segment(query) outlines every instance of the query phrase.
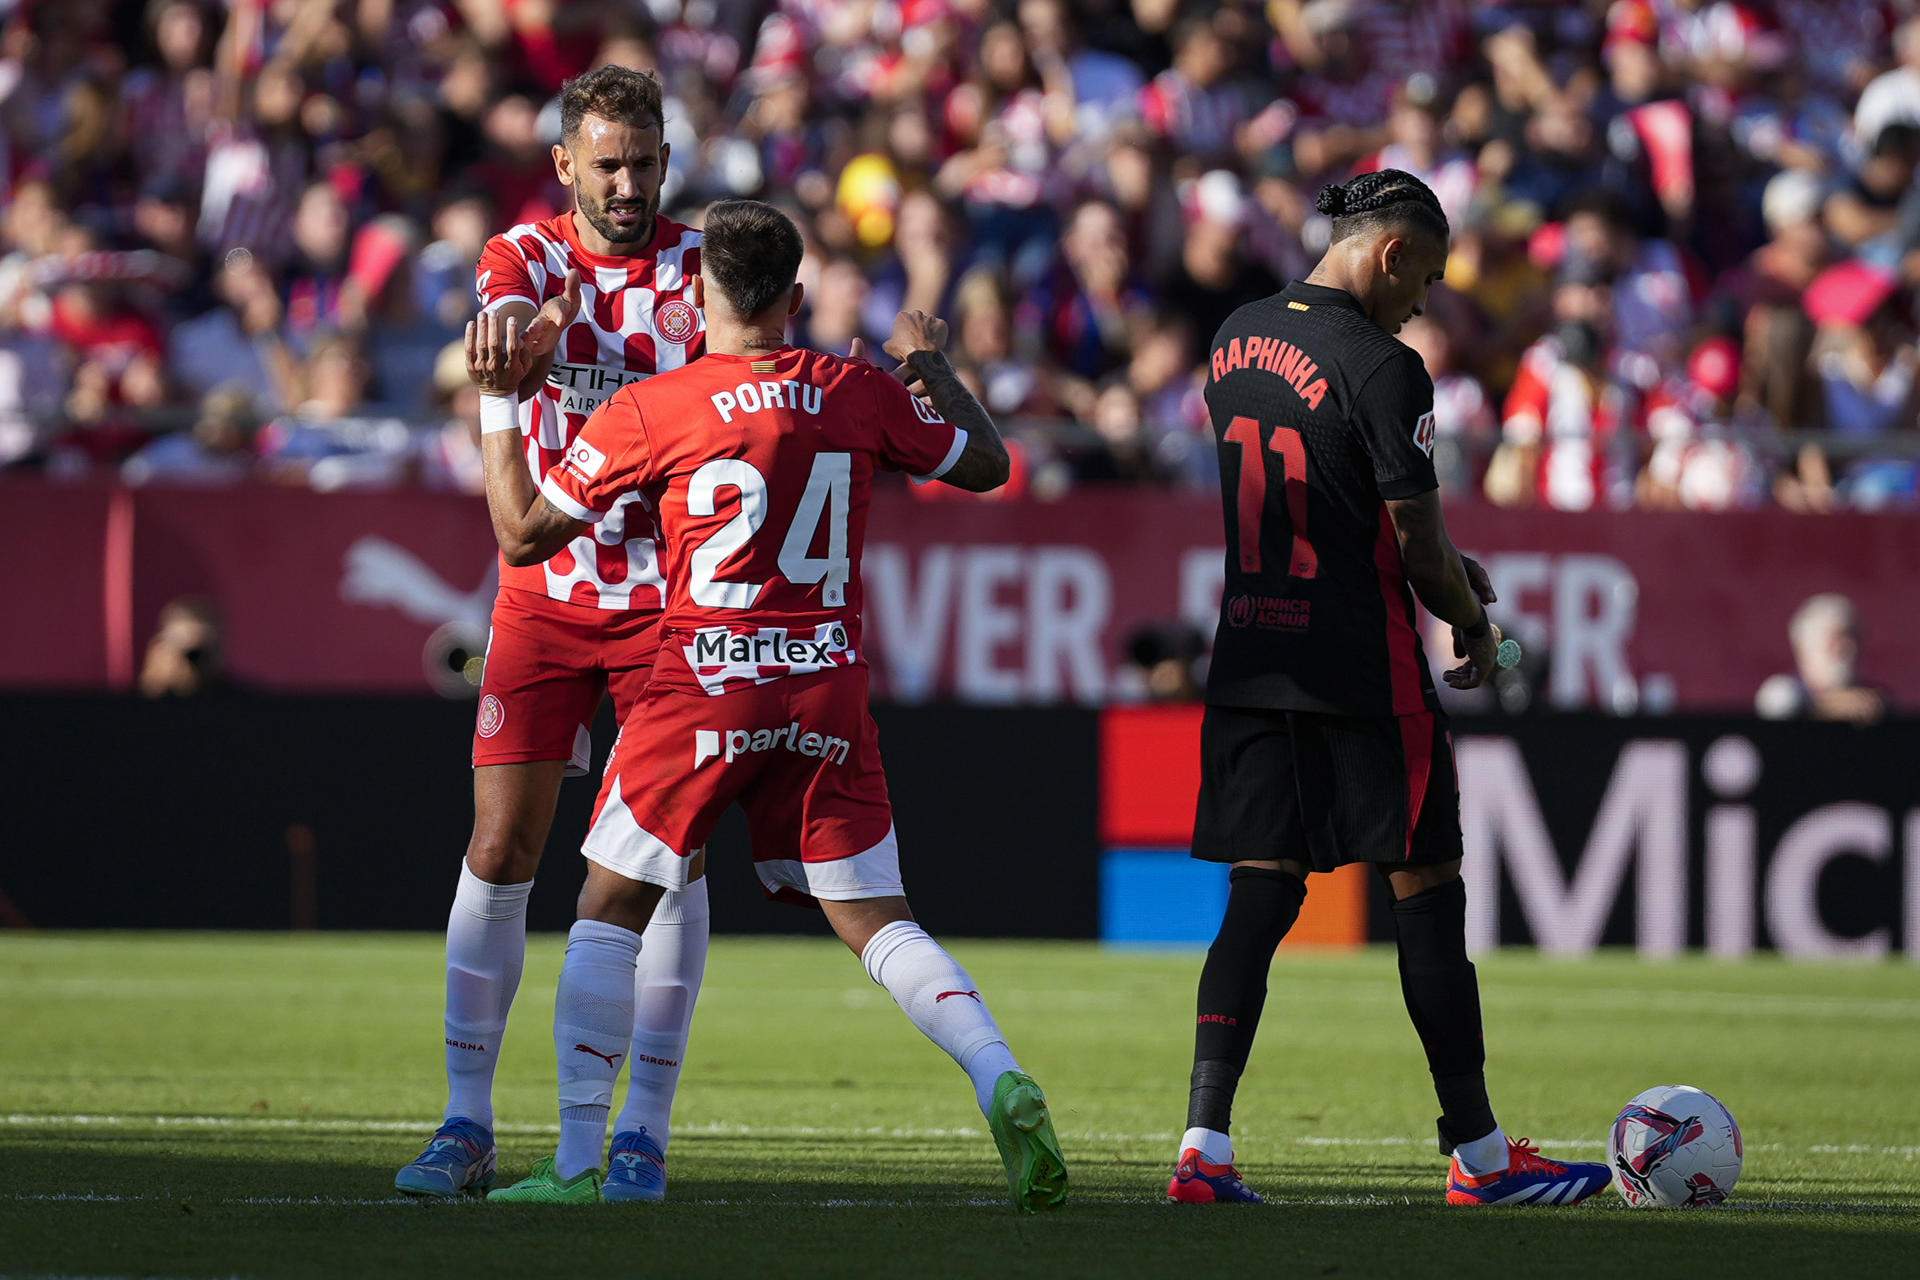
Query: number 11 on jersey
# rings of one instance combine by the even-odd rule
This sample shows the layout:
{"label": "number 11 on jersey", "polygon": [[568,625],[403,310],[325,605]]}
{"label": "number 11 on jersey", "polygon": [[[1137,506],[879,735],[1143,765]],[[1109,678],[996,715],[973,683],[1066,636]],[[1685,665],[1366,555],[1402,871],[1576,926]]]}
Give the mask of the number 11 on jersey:
{"label": "number 11 on jersey", "polygon": [[1283,425],[1274,427],[1265,449],[1262,444],[1263,425],[1249,416],[1235,416],[1224,437],[1241,448],[1241,462],[1236,498],[1240,569],[1247,575],[1262,572],[1262,526],[1267,510],[1267,452],[1278,454],[1282,465],[1282,479],[1290,536],[1288,576],[1308,580],[1318,576],[1318,556],[1308,534],[1308,495],[1306,456],[1303,438],[1297,430]]}

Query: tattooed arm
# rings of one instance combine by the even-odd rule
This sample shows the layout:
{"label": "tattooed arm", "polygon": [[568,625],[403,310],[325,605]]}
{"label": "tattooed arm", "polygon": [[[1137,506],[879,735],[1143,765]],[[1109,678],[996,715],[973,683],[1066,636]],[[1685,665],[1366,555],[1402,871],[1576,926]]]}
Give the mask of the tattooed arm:
{"label": "tattooed arm", "polygon": [[897,373],[911,391],[928,401],[939,415],[967,433],[967,442],[959,458],[940,478],[942,482],[971,492],[987,492],[1006,484],[1010,473],[1010,456],[989,413],[966,387],[942,350],[948,333],[947,322],[920,311],[906,311],[897,318],[893,333],[883,349],[903,363]]}

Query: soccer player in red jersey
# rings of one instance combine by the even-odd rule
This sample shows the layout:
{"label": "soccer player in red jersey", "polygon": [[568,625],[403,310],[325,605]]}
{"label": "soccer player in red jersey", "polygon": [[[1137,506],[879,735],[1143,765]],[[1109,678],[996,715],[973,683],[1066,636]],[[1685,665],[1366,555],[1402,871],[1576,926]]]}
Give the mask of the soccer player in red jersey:
{"label": "soccer player in red jersey", "polygon": [[[502,563],[473,743],[475,821],[449,920],[444,1034],[449,1095],[444,1122],[420,1157],[400,1171],[395,1186],[418,1195],[450,1195],[488,1189],[494,1169],[492,1084],[500,1042],[524,962],[526,905],[564,777],[586,772],[592,716],[607,692],[623,717],[645,686],[653,662],[665,590],[652,516],[633,494],[542,563]],[[483,449],[489,505],[496,520],[525,512],[539,478],[564,455],[593,411],[621,387],[684,365],[701,353],[705,325],[689,286],[699,269],[700,233],[657,213],[668,156],[659,83],[646,73],[609,65],[570,81],[562,91],[562,143],[552,149],[557,175],[574,193],[574,210],[491,238],[475,270],[482,317],[469,330],[469,369],[483,393]],[[697,869],[654,915],[645,959],[632,975],[638,1012],[631,1043],[620,1054],[631,1062],[628,1099],[616,1129],[608,1199],[659,1200],[664,1194],[668,1119],[707,951],[707,888]],[[473,359],[482,326],[523,334],[531,361],[514,375],[477,368]]]}
{"label": "soccer player in red jersey", "polygon": [[598,1156],[619,1053],[626,1049],[633,1001],[628,975],[657,902],[683,886],[721,811],[737,801],[749,817],[756,868],[770,894],[816,899],[830,924],[912,1021],[967,1072],[1005,1163],[1015,1206],[1028,1211],[1064,1203],[1067,1176],[1043,1094],[1015,1061],[972,978],[914,922],[902,889],[894,825],[867,690],[861,634],[861,557],[872,478],[883,467],[981,492],[1005,483],[1009,460],[995,426],[941,354],[946,324],[916,311],[900,316],[887,347],[932,406],[871,364],[789,346],[785,326],[800,304],[801,237],[783,213],[755,201],[725,201],[709,210],[695,300],[706,307],[709,352],[699,363],[622,390],[588,424],[520,517],[498,529],[508,562],[534,565],[637,498],[659,515],[669,569],[668,603],[654,676],[624,723],[583,851],[590,864],[558,989],[555,1030],[562,1120],[557,1155],[493,1199],[561,1204],[598,1199]]}

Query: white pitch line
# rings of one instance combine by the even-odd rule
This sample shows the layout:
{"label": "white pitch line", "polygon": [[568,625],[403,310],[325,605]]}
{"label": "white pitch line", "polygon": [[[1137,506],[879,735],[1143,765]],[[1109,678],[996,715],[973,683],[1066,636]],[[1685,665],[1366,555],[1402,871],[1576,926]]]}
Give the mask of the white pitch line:
{"label": "white pitch line", "polygon": [[1005,1205],[1005,1200],[988,1197],[971,1197],[957,1200],[918,1201],[899,1199],[858,1198],[840,1198],[809,1202],[803,1202],[815,1207],[834,1209],[849,1208],[891,1208],[921,1206],[1001,1207]]}
{"label": "white pitch line", "polygon": [[[53,1128],[136,1127],[335,1133],[427,1133],[427,1123],[379,1119],[275,1117],[257,1116],[12,1113],[0,1117],[0,1123],[15,1127]],[[675,1134],[684,1137],[848,1138],[937,1139],[978,1140],[987,1136],[984,1129],[965,1127],[807,1126],[765,1126],[720,1122],[676,1126]],[[1405,1135],[1370,1137],[1296,1135],[1281,1140],[1298,1145],[1316,1147],[1414,1147],[1427,1145],[1432,1140]],[[1143,1133],[1061,1129],[1062,1136],[1082,1142],[1169,1143],[1178,1136],[1171,1131]],[[495,1126],[496,1134],[511,1136],[554,1136],[559,1132],[557,1124],[502,1123]],[[1542,1139],[1542,1146],[1593,1148],[1605,1144],[1585,1139]],[[1258,1132],[1242,1135],[1260,1141]]]}
{"label": "white pitch line", "polygon": [[168,1196],[85,1193],[13,1193],[3,1199],[24,1203],[161,1203],[233,1206],[321,1206],[366,1207],[410,1204],[415,1202],[397,1194],[389,1197],[324,1197],[261,1196],[206,1199],[189,1194]]}
{"label": "white pitch line", "polygon": [[[199,1128],[245,1130],[281,1130],[311,1132],[370,1133],[428,1132],[428,1123],[364,1118],[322,1118],[197,1115],[154,1115],[90,1113],[58,1114],[10,1113],[0,1117],[0,1122],[10,1126],[70,1128],[107,1127]],[[496,1133],[533,1135],[558,1133],[558,1125],[504,1123],[496,1126]]]}
{"label": "white pitch line", "polygon": [[[337,1133],[431,1133],[431,1122],[357,1118],[179,1115],[12,1113],[0,1117],[0,1123],[15,1127],[73,1128],[102,1127],[137,1127]],[[971,1127],[799,1126],[766,1126],[711,1122],[677,1127],[677,1134],[710,1137],[874,1137],[924,1140],[946,1138],[974,1139],[986,1136],[985,1130]],[[560,1132],[557,1124],[529,1123],[500,1123],[495,1126],[496,1134],[512,1136],[552,1136]],[[1125,1141],[1172,1137],[1168,1135],[1082,1135],[1086,1138],[1102,1137]]]}
{"label": "white pitch line", "polygon": [[1296,1207],[1347,1207],[1410,1206],[1416,1203],[1411,1195],[1354,1194],[1301,1197],[1293,1197],[1265,1195],[1265,1203],[1270,1205]]}
{"label": "white pitch line", "polygon": [[[30,1280],[125,1280],[125,1272],[118,1275],[95,1275],[49,1272],[18,1273]],[[161,1275],[146,1276],[146,1280],[185,1280],[180,1277],[168,1277]],[[5,1273],[10,1280],[16,1273]]]}
{"label": "white pitch line", "polygon": [[[1283,1139],[1297,1145],[1313,1147],[1340,1147],[1363,1148],[1386,1147],[1430,1147],[1433,1139],[1406,1135],[1370,1137],[1298,1135]],[[1599,1148],[1605,1145],[1604,1141],[1588,1139],[1557,1138],[1535,1140],[1542,1148]]]}
{"label": "white pitch line", "polygon": [[[370,1118],[189,1115],[147,1115],[104,1113],[8,1113],[0,1116],[0,1126],[49,1129],[119,1128],[195,1129],[262,1132],[423,1135],[429,1131],[427,1122]],[[984,1139],[986,1131],[973,1127],[777,1126],[710,1122],[675,1127],[678,1136],[698,1138],[751,1138],[888,1139],[910,1141]],[[1409,1135],[1354,1136],[1334,1135],[1288,1135],[1275,1139],[1251,1132],[1241,1135],[1251,1143],[1273,1142],[1312,1148],[1425,1148],[1431,1139]],[[1914,1158],[1920,1155],[1920,1145],[1818,1144],[1800,1149],[1806,1154]],[[1090,1143],[1171,1143],[1178,1136],[1171,1131],[1145,1133],[1062,1129],[1061,1134],[1068,1141]],[[557,1124],[500,1123],[495,1133],[510,1137],[550,1137],[559,1133]],[[1537,1140],[1542,1148],[1593,1152],[1605,1147],[1602,1140],[1565,1137]],[[1766,1152],[1786,1151],[1785,1143],[1747,1143],[1747,1150]]]}

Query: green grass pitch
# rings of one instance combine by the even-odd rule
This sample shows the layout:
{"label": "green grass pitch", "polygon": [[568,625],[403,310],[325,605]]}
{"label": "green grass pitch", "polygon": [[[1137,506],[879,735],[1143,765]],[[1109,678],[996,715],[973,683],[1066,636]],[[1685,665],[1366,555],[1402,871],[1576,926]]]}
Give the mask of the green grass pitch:
{"label": "green grass pitch", "polygon": [[[1553,960],[1514,952],[1481,961],[1493,1097],[1509,1133],[1536,1136],[1548,1152],[1596,1157],[1616,1108],[1643,1086],[1680,1080],[1714,1090],[1744,1123],[1745,1177],[1724,1209],[1693,1213],[1627,1211],[1611,1192],[1575,1210],[1450,1210],[1440,1203],[1444,1165],[1432,1148],[1434,1105],[1388,951],[1282,957],[1236,1123],[1243,1170],[1272,1200],[1264,1209],[1191,1209],[1160,1202],[1183,1113],[1197,954],[1105,950],[1082,944],[956,942],[1023,1062],[1049,1092],[1073,1174],[1073,1201],[1062,1214],[1024,1219],[1006,1209],[1000,1168],[964,1081],[831,940],[716,941],[676,1114],[670,1204],[563,1209],[404,1202],[388,1188],[439,1116],[440,940],[429,936],[0,935],[0,1273],[19,1275],[1024,1275],[1706,1275],[1910,1274],[1920,1243],[1920,967]],[[505,1052],[499,1096],[503,1173],[516,1177],[552,1146],[552,1059],[548,1026],[561,940],[535,938]]]}

